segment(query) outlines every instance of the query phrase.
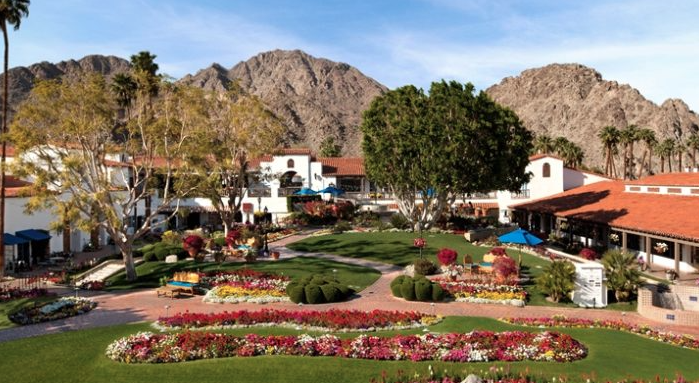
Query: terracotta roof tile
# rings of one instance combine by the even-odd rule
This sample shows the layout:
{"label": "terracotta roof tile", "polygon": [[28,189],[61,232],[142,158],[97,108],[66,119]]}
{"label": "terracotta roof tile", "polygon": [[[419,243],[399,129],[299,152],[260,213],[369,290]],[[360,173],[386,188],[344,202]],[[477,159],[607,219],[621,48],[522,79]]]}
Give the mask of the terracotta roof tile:
{"label": "terracotta roof tile", "polygon": [[365,176],[365,172],[362,158],[338,157],[329,157],[325,158],[318,158],[318,161],[322,163],[322,174],[325,176]]}
{"label": "terracotta roof tile", "polygon": [[248,162],[248,166],[250,169],[254,169],[259,167],[261,162],[270,162],[274,159],[272,155],[263,155],[263,156],[249,160]]}
{"label": "terracotta roof tile", "polygon": [[27,187],[32,185],[32,183],[27,181],[22,180],[12,176],[7,175],[5,181],[5,196],[9,198],[18,197],[22,197],[28,195]]}
{"label": "terracotta roof tile", "polygon": [[529,156],[529,160],[530,162],[544,158],[550,158],[557,159],[563,161],[562,158],[552,154],[540,153],[538,154],[536,154]]}
{"label": "terracotta roof tile", "polygon": [[624,192],[625,186],[623,181],[604,181],[580,187],[548,197],[529,202],[510,206],[516,210],[526,210],[553,214],[557,216],[604,224],[614,227],[669,237],[699,242],[699,222],[696,218],[699,214],[699,197],[693,196],[632,193]]}
{"label": "terracotta roof tile", "polygon": [[312,155],[312,153],[311,149],[305,148],[282,148],[275,150],[275,153],[279,155]]}
{"label": "terracotta roof tile", "polygon": [[627,181],[627,184],[634,185],[670,186],[699,186],[699,173],[682,172],[684,173],[667,173],[659,174],[632,181]]}

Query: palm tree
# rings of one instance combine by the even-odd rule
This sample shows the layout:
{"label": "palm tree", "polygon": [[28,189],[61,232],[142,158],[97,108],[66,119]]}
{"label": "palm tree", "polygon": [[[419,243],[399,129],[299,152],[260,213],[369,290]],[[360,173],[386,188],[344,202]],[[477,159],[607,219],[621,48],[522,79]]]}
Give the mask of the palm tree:
{"label": "palm tree", "polygon": [[614,290],[616,299],[619,302],[627,301],[632,294],[637,290],[640,284],[640,273],[635,255],[617,250],[610,250],[604,254],[601,261],[605,268],[605,275],[607,279],[607,286]]}
{"label": "palm tree", "polygon": [[661,159],[661,173],[665,173],[665,160],[667,159],[668,166],[669,172],[672,172],[672,155],[674,151],[674,147],[675,141],[669,138],[658,143],[656,147],[656,151],[659,155]]}
{"label": "palm tree", "polygon": [[686,142],[687,149],[692,151],[692,166],[693,168],[697,168],[697,150],[699,150],[699,134],[695,132],[688,137],[688,138]]}
{"label": "palm tree", "polygon": [[3,106],[2,129],[1,127],[2,140],[0,158],[0,276],[4,275],[5,263],[5,248],[4,244],[5,220],[5,186],[6,144],[5,135],[7,132],[7,126],[9,103],[9,78],[8,74],[9,56],[9,49],[8,26],[12,26],[14,30],[18,30],[21,23],[21,19],[28,16],[30,0],[0,0],[0,27],[2,30],[4,42],[4,72]]}
{"label": "palm tree", "polygon": [[638,139],[646,144],[646,150],[644,153],[644,160],[647,156],[647,161],[641,161],[641,167],[638,173],[638,179],[642,176],[644,164],[645,163],[646,170],[648,175],[653,174],[652,167],[652,161],[653,149],[657,143],[655,133],[652,129],[648,128],[643,128],[639,130]]}
{"label": "palm tree", "polygon": [[156,55],[154,55],[147,51],[142,51],[137,54],[131,56],[131,61],[133,69],[135,80],[138,85],[138,90],[144,94],[151,97],[156,96],[158,92],[158,88],[159,78],[157,74],[159,67],[155,62]]}
{"label": "palm tree", "polygon": [[563,298],[569,295],[573,291],[576,271],[574,265],[568,261],[553,261],[544,268],[543,273],[536,278],[536,285],[539,290],[550,297],[554,302],[558,302]]}
{"label": "palm tree", "polygon": [[542,135],[537,135],[534,141],[534,149],[536,153],[541,154],[549,154],[555,151],[553,139],[549,135],[541,134]]}
{"label": "palm tree", "polygon": [[566,148],[570,143],[570,142],[567,138],[563,137],[556,137],[553,141],[553,150],[555,154],[562,157],[562,155]]}
{"label": "palm tree", "polygon": [[675,142],[674,150],[674,154],[676,154],[678,159],[678,170],[680,173],[683,169],[683,158],[684,154],[687,150],[686,145],[679,140]]}
{"label": "palm tree", "polygon": [[115,95],[118,105],[126,110],[127,120],[130,116],[130,106],[138,86],[131,75],[123,73],[119,73],[114,76],[112,80],[111,88]]}
{"label": "palm tree", "polygon": [[605,148],[605,173],[607,176],[614,177],[615,175],[615,171],[614,160],[613,156],[616,151],[616,148],[620,140],[619,131],[616,127],[612,126],[606,126],[598,133],[598,137],[602,142],[602,143]]}
{"label": "palm tree", "polygon": [[584,153],[580,147],[573,143],[569,141],[560,150],[560,155],[564,161],[564,166],[572,168],[577,168],[581,166],[584,159]]}
{"label": "palm tree", "polygon": [[633,172],[634,162],[634,154],[633,150],[635,142],[639,140],[638,136],[639,130],[636,125],[629,125],[620,131],[620,140],[624,147],[623,174],[623,178],[627,179],[631,178]]}

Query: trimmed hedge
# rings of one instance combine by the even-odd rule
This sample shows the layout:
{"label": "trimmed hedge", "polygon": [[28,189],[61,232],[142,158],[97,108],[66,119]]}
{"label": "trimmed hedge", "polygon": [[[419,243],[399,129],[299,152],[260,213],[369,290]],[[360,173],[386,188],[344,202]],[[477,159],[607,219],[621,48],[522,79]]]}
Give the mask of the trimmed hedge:
{"label": "trimmed hedge", "polygon": [[291,282],[287,285],[286,292],[292,302],[296,303],[313,304],[331,303],[345,300],[356,292],[347,286],[340,283],[332,277],[316,275],[314,276],[309,276],[298,279]]}
{"label": "trimmed hedge", "polygon": [[414,261],[414,270],[416,274],[423,275],[431,275],[435,273],[438,267],[431,261],[426,259],[418,259]]}
{"label": "trimmed hedge", "polygon": [[162,242],[151,244],[145,246],[138,250],[134,251],[134,257],[138,253],[142,254],[144,261],[147,262],[164,261],[167,256],[172,254],[177,255],[179,261],[180,260],[185,259],[188,255],[181,245],[175,245]]}
{"label": "trimmed hedge", "polygon": [[410,301],[430,301],[439,302],[444,300],[446,294],[440,285],[431,281],[423,276],[417,276],[413,278],[403,275],[394,279],[391,283],[391,290],[394,296]]}

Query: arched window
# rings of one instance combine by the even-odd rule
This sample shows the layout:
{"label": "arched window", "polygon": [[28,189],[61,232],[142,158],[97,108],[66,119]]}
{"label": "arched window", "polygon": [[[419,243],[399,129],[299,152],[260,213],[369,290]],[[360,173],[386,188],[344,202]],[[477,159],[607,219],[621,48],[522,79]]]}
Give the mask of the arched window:
{"label": "arched window", "polygon": [[293,159],[289,159],[287,162],[287,168],[294,168],[294,161]]}
{"label": "arched window", "polygon": [[551,171],[550,164],[548,163],[544,163],[543,166],[542,172],[542,176],[545,178],[549,178],[551,175]]}

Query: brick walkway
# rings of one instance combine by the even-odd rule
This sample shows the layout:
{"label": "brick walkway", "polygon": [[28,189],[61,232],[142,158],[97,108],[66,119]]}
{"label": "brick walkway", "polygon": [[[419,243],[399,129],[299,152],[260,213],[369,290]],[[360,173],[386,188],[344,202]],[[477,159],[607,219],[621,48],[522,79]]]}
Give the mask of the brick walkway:
{"label": "brick walkway", "polygon": [[564,308],[537,306],[518,307],[492,304],[477,304],[457,302],[437,303],[409,302],[393,297],[389,287],[391,281],[403,272],[401,267],[360,259],[347,258],[327,254],[294,252],[284,246],[290,243],[302,239],[305,235],[296,235],[271,244],[269,248],[282,252],[282,258],[302,256],[320,257],[375,268],[383,273],[376,282],[359,293],[358,297],[346,302],[317,305],[298,305],[288,302],[268,304],[215,304],[202,302],[201,296],[173,299],[156,297],[154,289],[113,293],[100,292],[89,294],[80,292],[81,296],[90,295],[99,303],[98,307],[89,314],[47,323],[8,329],[0,332],[0,342],[57,332],[141,321],[155,321],[158,317],[183,311],[198,312],[218,312],[240,310],[257,310],[263,308],[269,308],[295,310],[327,310],[332,308],[370,310],[376,309],[391,310],[413,310],[444,315],[475,316],[497,318],[509,316],[518,317],[538,317],[559,314],[577,318],[621,320],[629,323],[646,324],[665,330],[699,337],[699,326],[678,326],[653,322],[634,312],[625,313],[611,310],[595,309]]}

